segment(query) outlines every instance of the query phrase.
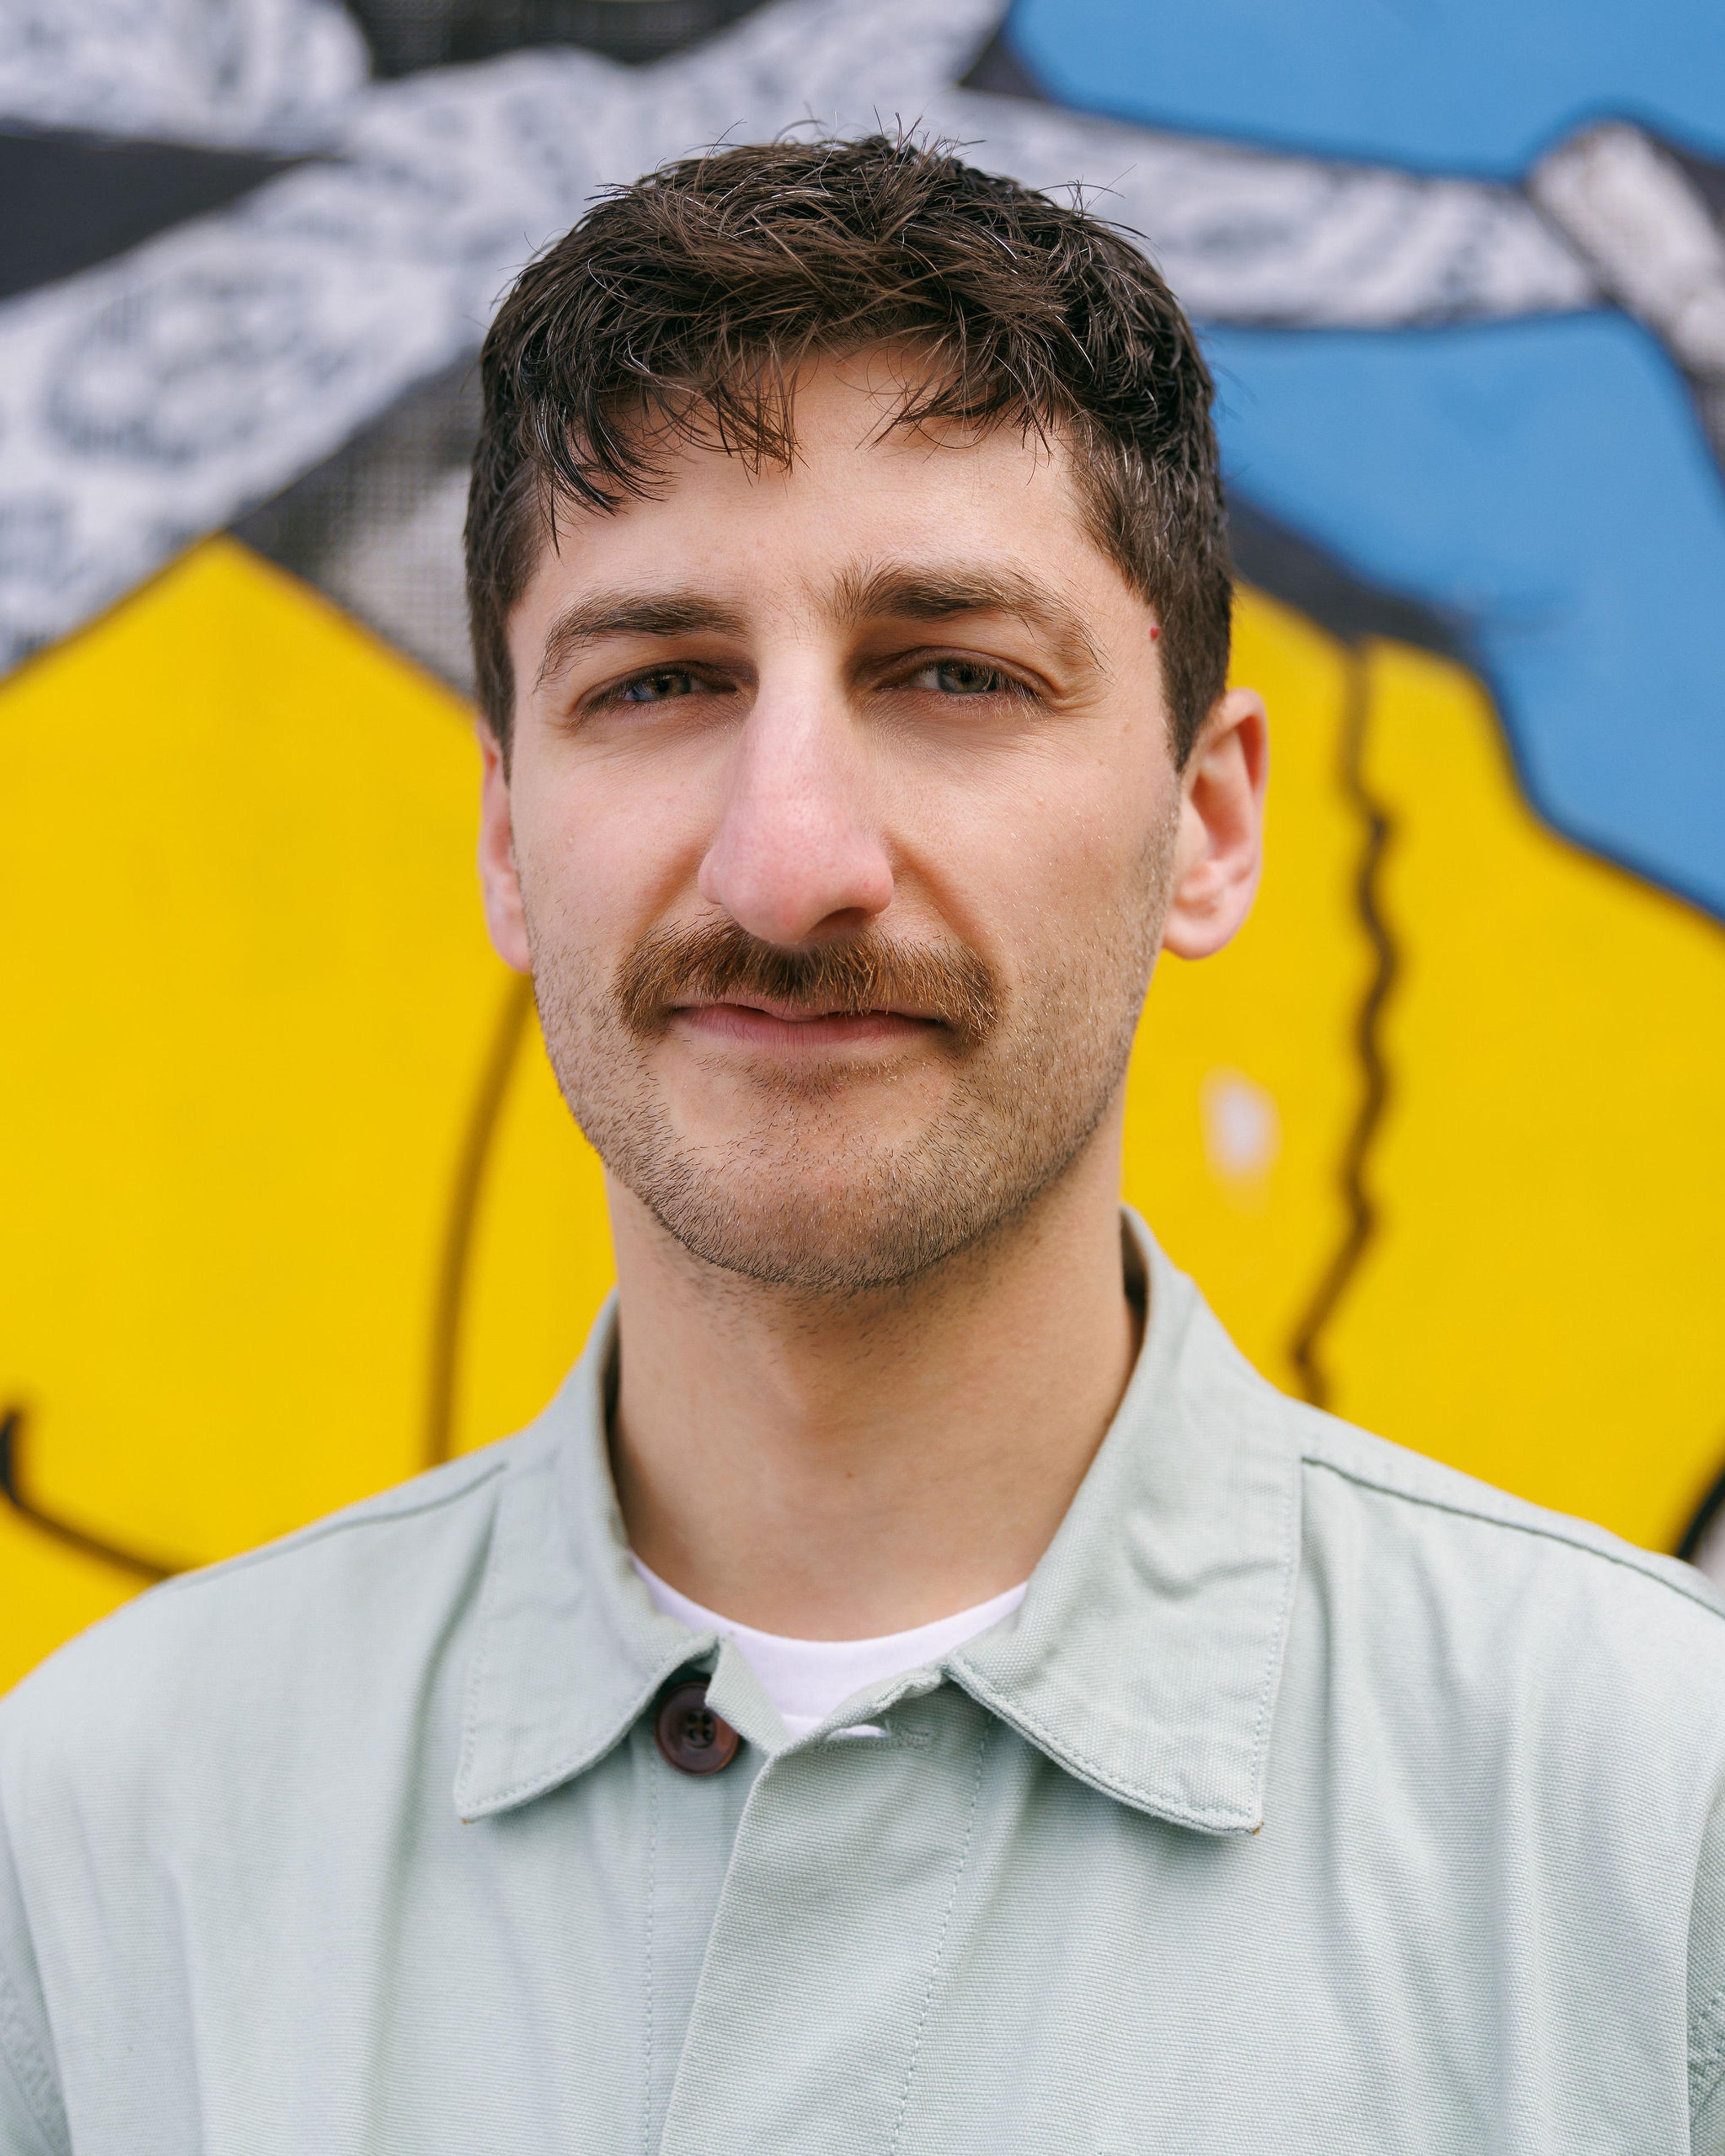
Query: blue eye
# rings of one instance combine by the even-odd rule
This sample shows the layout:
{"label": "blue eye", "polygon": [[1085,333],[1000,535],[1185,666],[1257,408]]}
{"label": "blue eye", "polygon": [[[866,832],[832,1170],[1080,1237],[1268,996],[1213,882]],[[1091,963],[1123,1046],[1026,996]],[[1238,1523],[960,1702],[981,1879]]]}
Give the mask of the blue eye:
{"label": "blue eye", "polygon": [[655,703],[694,693],[696,686],[694,676],[687,670],[668,669],[638,677],[624,686],[619,693],[619,701],[638,703]]}
{"label": "blue eye", "polygon": [[921,670],[917,679],[942,694],[956,696],[978,696],[995,693],[1017,686],[999,670],[978,662],[955,659],[936,662]]}

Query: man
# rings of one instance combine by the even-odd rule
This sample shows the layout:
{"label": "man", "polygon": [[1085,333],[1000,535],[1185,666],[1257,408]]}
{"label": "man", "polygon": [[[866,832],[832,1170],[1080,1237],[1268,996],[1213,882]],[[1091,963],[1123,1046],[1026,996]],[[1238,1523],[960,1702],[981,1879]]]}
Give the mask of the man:
{"label": "man", "polygon": [[480,869],[494,941],[533,981],[559,1081],[609,1171],[619,1293],[557,1401],[523,1435],[134,1606],[30,1679],[0,1717],[0,2138],[8,2152],[731,2151],[1666,2150],[1725,2148],[1721,1793],[1725,1734],[1718,1607],[1685,1570],[1498,1495],[1281,1399],[1253,1374],[1117,1196],[1122,1075],[1155,955],[1214,952],[1246,913],[1258,870],[1266,720],[1250,691],[1226,689],[1228,582],[1206,372],[1154,270],[1107,228],[924,148],[880,140],[728,150],[619,192],[525,273],[492,330],[468,536],[485,767]]}

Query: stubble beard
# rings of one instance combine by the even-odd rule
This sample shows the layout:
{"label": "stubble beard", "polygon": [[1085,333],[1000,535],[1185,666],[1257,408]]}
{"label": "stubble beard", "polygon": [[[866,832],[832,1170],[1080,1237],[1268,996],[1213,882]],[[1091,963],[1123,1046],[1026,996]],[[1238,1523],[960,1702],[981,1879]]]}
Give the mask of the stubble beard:
{"label": "stubble beard", "polygon": [[1073,1166],[1108,1113],[1123,1081],[1163,926],[1172,852],[1172,827],[1154,835],[1129,892],[1056,952],[1043,954],[1004,998],[978,1039],[952,1032],[921,1052],[946,1056],[952,1075],[941,1104],[916,1129],[889,1139],[877,1131],[870,1105],[895,1075],[836,1060],[809,1070],[768,1070],[732,1080],[742,1110],[732,1136],[700,1142],[681,1132],[650,1063],[654,1030],[630,1015],[620,982],[629,964],[608,971],[551,910],[526,906],[535,991],[547,1052],[567,1105],[606,1167],[685,1250],[708,1266],[805,1298],[855,1297],[906,1287],[1021,1219]]}

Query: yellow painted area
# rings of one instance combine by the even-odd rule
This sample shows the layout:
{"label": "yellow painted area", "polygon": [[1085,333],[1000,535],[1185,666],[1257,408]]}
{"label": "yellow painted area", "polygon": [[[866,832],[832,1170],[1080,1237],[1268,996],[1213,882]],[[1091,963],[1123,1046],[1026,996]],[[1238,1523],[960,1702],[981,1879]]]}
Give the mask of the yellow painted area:
{"label": "yellow painted area", "polygon": [[457,1369],[452,1450],[465,1450],[521,1426],[544,1406],[572,1363],[614,1277],[601,1164],[572,1122],[556,1085],[536,1024],[531,1019],[521,1032],[503,1110],[495,1127],[474,1227]]}
{"label": "yellow painted area", "polygon": [[[1372,970],[1352,896],[1361,834],[1341,786],[1342,734],[1351,660],[1343,648],[1298,613],[1247,591],[1236,609],[1234,679],[1261,690],[1271,711],[1271,778],[1264,880],[1253,915],[1231,947],[1202,963],[1161,963],[1141,1025],[1129,1086],[1125,1186],[1174,1259],[1198,1278],[1236,1342],[1274,1383],[1300,1389],[1287,1351],[1306,1307],[1348,1225],[1335,1168],[1358,1111],[1361,1081],[1351,1044],[1354,1017]],[[1240,1139],[1267,1126],[1268,1146],[1227,1145],[1231,1111]]]}
{"label": "yellow painted area", "polygon": [[1365,779],[1395,824],[1383,875],[1384,911],[1404,961],[1383,1029],[1393,1092],[1369,1175],[1383,1224],[1327,1337],[1339,1412],[1538,1501],[1599,1520],[1639,1542],[1670,1548],[1725,1457],[1725,935],[1713,921],[1553,837],[1523,806],[1487,697],[1463,670],[1395,646],[1375,649]]}
{"label": "yellow painted area", "polygon": [[[476,760],[463,706],[309,593],[231,542],[202,547],[100,624],[22,671],[0,693],[0,986],[8,1045],[0,1062],[0,1404],[26,1408],[28,1494],[103,1538],[172,1559],[208,1560],[285,1530],[419,1466],[432,1301],[454,1158],[505,973],[486,947],[473,889]],[[95,1559],[54,1548],[10,1516],[0,1526],[0,1681],[135,1584]]]}
{"label": "yellow painted area", "polygon": [[[0,690],[0,998],[9,1017],[0,1100],[0,1405],[28,1411],[23,1467],[30,1499],[121,1548],[201,1563],[293,1527],[425,1465],[439,1430],[439,1316],[451,1245],[464,1250],[445,1441],[466,1450],[528,1420],[572,1361],[612,1276],[600,1167],[564,1111],[531,1016],[520,1029],[462,1241],[461,1172],[516,984],[485,947],[473,872],[475,762],[461,704],[316,597],[231,542],[213,542]],[[1397,819],[1382,896],[1406,962],[1384,1028],[1394,1092],[1369,1171],[1384,1226],[1320,1345],[1343,1412],[1508,1486],[1668,1547],[1725,1451],[1725,1242],[1715,1232],[1725,1191],[1717,1074],[1725,1059],[1725,940],[1716,926],[1553,839],[1522,808],[1484,695],[1467,674],[1394,646],[1353,654],[1299,615],[1248,592],[1237,618],[1235,673],[1269,699],[1275,749],[1266,875],[1255,916],[1230,952],[1199,967],[1165,963],[1152,990],[1130,1081],[1127,1188],[1262,1369],[1297,1389],[1289,1348],[1349,1224],[1337,1172],[1363,1094],[1354,1031],[1373,964],[1355,901],[1364,829],[1343,782],[1348,696],[1368,695],[1367,779]],[[63,1545],[0,1504],[0,1686],[133,1589],[136,1576]]]}

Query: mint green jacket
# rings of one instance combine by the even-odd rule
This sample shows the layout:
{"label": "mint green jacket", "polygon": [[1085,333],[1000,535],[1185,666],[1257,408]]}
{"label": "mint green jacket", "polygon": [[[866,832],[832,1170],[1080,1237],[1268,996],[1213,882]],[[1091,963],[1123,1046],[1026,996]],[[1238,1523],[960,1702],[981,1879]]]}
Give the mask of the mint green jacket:
{"label": "mint green jacket", "polygon": [[[793,1743],[733,1649],[655,1613],[628,1561],[603,1443],[608,1315],[559,1398],[529,1430],[273,1547],[157,1590],[60,1652],[0,1706],[0,2150],[121,2156],[1150,2156],[1716,2151],[1725,2147],[1724,1622],[1698,1576],[1412,1456],[1278,1396],[1236,1354],[1189,1283],[1152,1247],[1148,1336],[1118,1416],[1018,1614],[934,1666],[860,1695]],[[712,1702],[747,1740],[726,1772],[696,1779],[659,1756],[648,1710],[669,1677],[713,1669]]]}

